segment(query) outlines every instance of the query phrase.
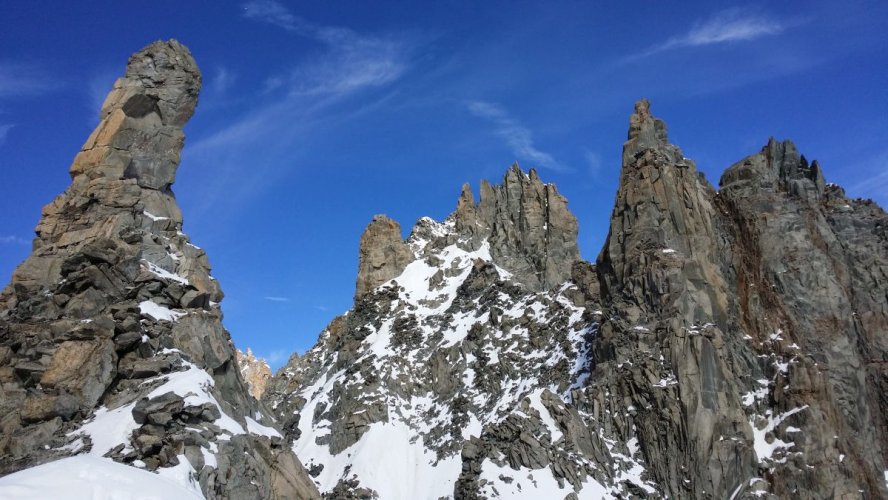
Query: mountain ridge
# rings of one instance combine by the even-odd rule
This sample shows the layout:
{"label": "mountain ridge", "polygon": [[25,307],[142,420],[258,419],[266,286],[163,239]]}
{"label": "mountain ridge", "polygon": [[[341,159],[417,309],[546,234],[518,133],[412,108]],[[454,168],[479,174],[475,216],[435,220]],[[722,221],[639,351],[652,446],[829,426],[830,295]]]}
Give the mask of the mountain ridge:
{"label": "mountain ridge", "polygon": [[102,106],[99,124],[70,165],[71,186],[44,208],[30,255],[0,294],[0,492],[31,482],[42,471],[95,469],[108,478],[136,477],[187,496],[211,498],[840,498],[888,497],[888,214],[872,201],[850,199],[788,141],[769,140],[762,149],[726,168],[715,188],[669,139],[667,127],[642,98],[631,112],[609,232],[595,263],[583,261],[577,245],[578,223],[555,186],[513,163],[497,186],[482,180],[477,202],[469,184],[461,187],[454,211],[441,222],[421,217],[405,239],[398,223],[382,215],[372,218],[360,240],[353,308],[332,320],[311,349],[268,378],[267,364],[236,349],[222,323],[222,288],[212,276],[208,257],[182,230],[183,217],[172,190],[184,141],[183,127],[195,111],[203,77],[188,48],[173,40],[152,43],[133,55]]}
{"label": "mountain ridge", "polygon": [[[645,99],[632,112],[609,235],[596,264],[584,263],[576,251],[576,225],[561,223],[570,242],[554,247],[556,279],[544,281],[549,219],[542,223],[534,210],[545,206],[538,174],[510,167],[500,188],[482,182],[482,203],[476,204],[468,184],[462,187],[455,211],[441,223],[422,217],[406,240],[393,230],[385,245],[400,247],[391,261],[376,262],[390,271],[356,296],[355,308],[332,322],[313,349],[293,359],[273,377],[266,395],[324,495],[391,498],[453,494],[458,498],[532,496],[753,497],[804,493],[815,498],[884,493],[881,469],[885,448],[866,445],[885,437],[885,406],[877,390],[866,388],[857,367],[868,366],[865,378],[880,387],[887,377],[879,362],[864,363],[861,358],[885,359],[886,312],[877,299],[886,286],[886,213],[870,202],[846,199],[839,188],[825,183],[819,163],[808,164],[791,142],[770,140],[763,150],[726,169],[717,191],[668,138],[665,122],[653,116]],[[416,445],[417,463],[441,490],[394,491],[373,478],[372,463],[363,460],[383,434],[387,441]],[[838,263],[867,256],[876,273],[868,276],[865,265],[831,269],[874,287],[864,301],[810,288],[819,271],[786,270],[784,248],[793,244]],[[822,307],[848,319],[867,309],[865,325],[852,319],[839,337],[806,318],[818,315],[804,295],[820,300]],[[870,342],[864,349],[829,353],[824,340],[860,337]],[[854,233],[864,250],[829,244],[829,235]],[[787,297],[783,288],[789,275],[809,284]],[[847,415],[850,394],[867,420]],[[491,400],[508,409],[494,416],[485,405]],[[846,217],[859,209],[867,222],[852,224]],[[848,429],[871,429],[865,441]],[[516,347],[524,362],[503,355]],[[493,209],[480,210],[485,200],[495,200]],[[836,435],[835,442],[806,436]],[[785,226],[779,239],[772,226]],[[535,356],[546,361],[527,364]]]}

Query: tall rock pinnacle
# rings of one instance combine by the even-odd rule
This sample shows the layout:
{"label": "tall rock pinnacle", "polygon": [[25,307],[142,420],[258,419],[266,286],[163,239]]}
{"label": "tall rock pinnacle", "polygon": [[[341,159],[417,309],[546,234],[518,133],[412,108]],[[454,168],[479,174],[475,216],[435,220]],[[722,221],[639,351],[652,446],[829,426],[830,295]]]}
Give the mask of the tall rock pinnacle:
{"label": "tall rock pinnacle", "polygon": [[100,114],[101,122],[77,156],[71,168],[72,177],[76,180],[83,174],[88,180],[103,177],[116,178],[133,178],[140,187],[164,190],[173,183],[184,139],[182,128],[194,112],[201,84],[201,75],[190,53],[175,40],[162,45],[153,45],[131,57],[124,77],[118,79],[105,101]]}
{"label": "tall rock pinnacle", "polygon": [[[643,99],[636,103],[635,112],[631,115],[628,139],[623,148],[623,161],[618,192],[608,237],[598,260],[604,290],[617,290],[639,306],[648,306],[659,313],[671,309],[689,321],[723,319],[727,292],[712,264],[714,260],[713,190],[697,171],[693,161],[685,158],[678,147],[668,143],[665,123],[651,115],[649,102]],[[657,282],[667,285],[662,289],[658,288]]]}
{"label": "tall rock pinnacle", "polygon": [[70,167],[72,186],[43,209],[31,255],[19,266],[0,299],[0,475],[72,454],[91,453],[169,476],[211,498],[315,497],[317,493],[295,456],[285,447],[271,419],[249,393],[235,362],[235,350],[221,322],[221,288],[211,276],[207,256],[182,233],[182,215],[171,191],[184,139],[182,127],[195,111],[202,76],[188,49],[174,41],[152,43],[131,57],[124,76],[116,81],[101,110],[101,120]]}

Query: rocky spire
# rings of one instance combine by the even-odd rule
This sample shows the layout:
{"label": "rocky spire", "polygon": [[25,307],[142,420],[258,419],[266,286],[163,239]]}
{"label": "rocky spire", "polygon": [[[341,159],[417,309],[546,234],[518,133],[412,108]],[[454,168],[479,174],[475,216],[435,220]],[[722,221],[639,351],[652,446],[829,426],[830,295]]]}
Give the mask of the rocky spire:
{"label": "rocky spire", "polygon": [[[209,498],[312,497],[318,495],[295,456],[284,446],[270,416],[262,420],[264,410],[249,394],[237,367],[231,338],[221,323],[221,288],[211,276],[207,257],[182,231],[182,215],[171,191],[184,139],[182,127],[194,112],[201,83],[200,71],[187,48],[174,40],[152,43],[131,57],[123,78],[118,79],[102,108],[100,123],[71,164],[72,185],[43,210],[31,256],[15,270],[11,283],[0,295],[0,410],[3,431],[0,435],[0,475],[74,453],[90,453],[177,477]],[[181,470],[193,471],[183,478]]]}
{"label": "rocky spire", "polygon": [[475,198],[469,183],[463,184],[461,192],[457,202],[457,208],[453,215],[455,221],[456,229],[459,234],[467,236],[473,240],[477,240],[483,232],[484,228],[478,218],[478,210],[476,209]]}
{"label": "rocky spire", "polygon": [[635,111],[630,118],[628,139],[624,145],[620,183],[608,237],[598,261],[603,291],[612,296],[617,295],[659,312],[674,307],[688,322],[723,320],[727,292],[712,265],[714,248],[713,207],[711,197],[715,192],[696,170],[694,162],[684,157],[677,146],[668,143],[666,124],[651,115],[649,102],[643,98],[635,104]]}
{"label": "rocky spire", "polygon": [[474,199],[467,185],[463,187],[456,211],[453,215],[459,233],[469,245],[476,248],[482,240],[487,239],[494,262],[515,275],[516,279],[533,290],[541,291],[561,284],[569,278],[572,264],[580,260],[577,239],[578,228],[576,218],[567,207],[567,200],[559,194],[554,184],[543,183],[533,168],[526,175],[516,163],[508,169],[500,185],[494,186],[482,180],[479,204],[473,205]]}
{"label": "rocky spire", "polygon": [[414,259],[414,255],[402,238],[400,224],[384,215],[375,215],[360,238],[358,273],[356,285],[355,298],[358,299],[368,291],[385,282],[400,275],[406,266]]}
{"label": "rocky spire", "polygon": [[90,180],[101,178],[133,178],[140,187],[161,190],[168,188],[173,183],[184,139],[182,128],[194,112],[201,84],[201,75],[190,53],[175,40],[163,45],[158,45],[149,51],[141,51],[131,57],[124,77],[117,80],[102,107],[100,115],[101,122],[75,159],[69,171],[76,183],[81,175]]}
{"label": "rocky spire", "polygon": [[[609,391],[622,394],[645,390],[642,374],[668,366],[681,387],[681,394],[670,397],[670,404],[648,413],[644,424],[638,426],[638,436],[650,445],[646,452],[653,474],[673,496],[687,496],[686,487],[695,492],[732,491],[752,473],[755,456],[745,444],[746,417],[736,396],[737,388],[719,327],[726,328],[729,290],[719,268],[714,191],[677,146],[668,143],[665,123],[651,115],[648,100],[639,100],[630,118],[628,139],[624,145],[620,182],[608,236],[597,262],[602,298],[621,318],[603,325],[600,341],[596,343],[597,375],[602,383],[610,379],[621,388],[612,386]],[[654,435],[681,436],[664,446]],[[706,324],[708,333],[699,337],[686,334]],[[613,372],[612,363],[623,363],[628,360],[629,370]],[[629,390],[622,384],[635,378],[640,385]],[[668,449],[687,450],[673,460]],[[688,471],[694,483],[683,483],[682,471]],[[721,429],[724,441],[713,435],[713,429]],[[727,442],[727,434],[736,436]]]}
{"label": "rocky spire", "polygon": [[627,141],[623,147],[624,165],[627,161],[627,158],[632,157],[637,153],[649,149],[665,149],[669,144],[665,122],[653,116],[650,111],[650,102],[646,99],[641,99],[635,103],[634,113],[630,116],[630,122]]}
{"label": "rocky spire", "polygon": [[[870,204],[846,200],[840,190],[826,187],[818,164],[809,165],[791,142],[770,140],[762,151],[731,166],[721,178],[721,192],[714,191],[675,145],[668,144],[665,124],[651,115],[648,102],[640,100],[630,120],[629,138],[624,145],[620,184],[607,241],[597,262],[603,299],[617,315],[602,325],[595,347],[596,371],[591,376],[618,398],[645,391],[643,374],[666,364],[674,374],[679,391],[644,414],[645,424],[635,424],[653,475],[675,496],[769,491],[781,497],[806,492],[810,495],[855,496],[855,489],[878,498],[884,486],[869,480],[883,468],[888,405],[879,395],[887,379],[882,364],[863,362],[869,356],[884,357],[888,346],[875,332],[886,330],[888,315],[884,312],[885,270],[888,254],[879,230],[888,220],[884,212]],[[661,435],[682,436],[662,447]],[[669,457],[668,449],[689,450]],[[853,463],[841,459],[845,454],[856,457]],[[810,439],[806,436],[829,436],[833,439]],[[752,484],[747,477],[767,478]],[[633,400],[632,407],[648,404]],[[687,483],[678,476],[689,473]]]}

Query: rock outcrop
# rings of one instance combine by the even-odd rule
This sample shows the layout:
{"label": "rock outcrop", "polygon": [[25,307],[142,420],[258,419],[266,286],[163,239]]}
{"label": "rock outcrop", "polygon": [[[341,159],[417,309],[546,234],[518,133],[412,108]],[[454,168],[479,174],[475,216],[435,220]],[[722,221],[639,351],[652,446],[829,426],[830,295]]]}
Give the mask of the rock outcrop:
{"label": "rock outcrop", "polygon": [[724,271],[735,285],[733,327],[751,336],[758,359],[768,359],[777,367],[768,396],[775,414],[785,414],[799,407],[800,433],[776,434],[792,443],[793,457],[769,471],[770,490],[782,497],[801,492],[818,492],[824,497],[885,497],[888,493],[884,473],[888,459],[888,410],[884,393],[888,379],[888,215],[870,200],[849,200],[838,186],[826,185],[818,162],[808,163],[791,142],[770,140],[761,152],[745,159],[728,169],[720,180],[719,206],[732,222],[730,234],[733,249]]}
{"label": "rock outcrop", "polygon": [[[469,184],[463,186],[454,212],[447,220],[444,229],[422,218],[411,232],[413,239],[432,240],[428,251],[436,251],[444,245],[455,244],[469,252],[477,251],[486,243],[493,261],[513,275],[514,280],[535,291],[544,291],[561,284],[570,278],[572,266],[581,260],[577,243],[578,224],[575,217],[567,208],[567,200],[559,194],[554,184],[543,183],[533,168],[526,174],[515,164],[507,170],[501,185],[492,185],[482,180],[480,200],[477,204]],[[367,227],[360,240],[358,274],[355,298],[359,299],[370,290],[400,275],[408,264],[427,251],[402,240],[398,223],[383,215],[376,215]]]}
{"label": "rock outcrop", "polygon": [[251,349],[247,348],[246,354],[236,349],[236,361],[240,370],[241,375],[248,387],[251,395],[258,400],[261,399],[266,387],[267,383],[271,376],[271,369],[266,360],[255,357]]}
{"label": "rock outcrop", "polygon": [[456,226],[456,233],[469,241],[468,249],[474,250],[485,240],[489,243],[491,256],[496,263],[514,275],[516,280],[532,290],[543,291],[559,285],[569,279],[572,265],[580,259],[577,243],[578,226],[575,216],[567,209],[567,200],[559,194],[554,184],[543,183],[533,168],[526,174],[515,164],[508,170],[500,186],[492,186],[486,181],[481,181],[480,202],[475,206],[473,195],[468,185],[464,186],[453,218]]}
{"label": "rock outcrop", "polygon": [[284,444],[271,416],[249,393],[235,361],[235,350],[221,322],[222,291],[211,275],[207,255],[182,232],[182,215],[171,190],[184,140],[182,127],[194,112],[202,79],[196,64],[186,47],[173,40],[154,43],[134,54],[103,105],[99,124],[71,165],[72,185],[44,209],[29,258],[19,266],[0,298],[0,475],[72,454],[91,453],[171,477],[210,498],[310,498],[318,495],[295,456]]}
{"label": "rock outcrop", "polygon": [[[825,183],[820,165],[806,162],[791,143],[771,140],[763,150],[726,170],[717,191],[669,139],[665,123],[652,115],[647,100],[637,102],[623,149],[620,183],[607,240],[595,265],[580,260],[576,248],[576,222],[555,188],[513,166],[500,186],[482,185],[480,203],[464,185],[454,213],[441,224],[425,217],[415,225],[403,251],[397,230],[388,230],[380,248],[399,247],[397,260],[389,250],[374,268],[387,270],[362,288],[351,311],[333,321],[310,352],[292,359],[271,381],[265,398],[285,425],[285,435],[306,461],[314,481],[327,497],[436,498],[507,498],[521,495],[540,498],[882,498],[888,496],[885,480],[888,372],[888,215],[871,201],[847,199],[839,187]],[[387,470],[413,470],[411,477],[389,476]]]}
{"label": "rock outcrop", "polygon": [[358,270],[355,297],[359,298],[368,291],[401,274],[408,263],[413,259],[413,255],[402,238],[400,225],[384,215],[376,215],[364,231],[360,241]]}

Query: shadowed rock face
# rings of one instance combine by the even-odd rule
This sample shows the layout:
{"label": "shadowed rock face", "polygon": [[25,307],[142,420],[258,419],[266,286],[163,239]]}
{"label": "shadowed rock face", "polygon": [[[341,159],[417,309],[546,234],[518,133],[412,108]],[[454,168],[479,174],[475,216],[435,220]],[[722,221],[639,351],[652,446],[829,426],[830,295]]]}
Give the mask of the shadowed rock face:
{"label": "shadowed rock face", "polygon": [[102,108],[100,122],[71,165],[72,186],[44,208],[30,257],[18,267],[0,299],[0,473],[8,473],[70,454],[88,452],[163,473],[166,468],[186,462],[194,469],[193,479],[208,498],[317,497],[300,464],[275,433],[271,417],[265,417],[262,433],[248,419],[261,419],[265,410],[250,396],[235,363],[235,351],[221,321],[222,290],[211,276],[207,256],[182,233],[182,216],[171,191],[184,140],[182,127],[195,111],[202,76],[187,48],[173,41],[153,43],[131,57],[124,76],[116,81]]}
{"label": "shadowed rock face", "polygon": [[781,332],[772,349],[794,352],[791,363],[779,372],[771,398],[776,409],[807,408],[800,416],[805,439],[796,440],[794,449],[802,457],[774,470],[773,491],[781,496],[806,491],[855,496],[861,490],[872,498],[886,497],[884,472],[888,451],[888,404],[884,395],[888,379],[888,215],[870,200],[849,200],[838,186],[825,184],[818,162],[808,163],[791,142],[770,140],[762,150],[729,168],[720,181],[720,204],[730,220],[734,251],[725,273],[736,286],[734,325],[766,345],[775,331]]}
{"label": "shadowed rock face", "polygon": [[[667,129],[642,99],[631,116],[609,235],[595,265],[580,261],[576,253],[576,223],[553,188],[513,167],[499,186],[482,185],[480,203],[464,185],[454,213],[442,223],[421,218],[405,243],[414,255],[412,263],[385,257],[386,278],[364,289],[353,310],[333,321],[307,355],[293,358],[272,380],[266,397],[276,408],[298,450],[303,448],[315,481],[330,496],[369,494],[373,489],[400,498],[363,468],[375,460],[373,443],[407,447],[416,460],[403,465],[435,477],[436,490],[414,495],[492,498],[521,494],[553,497],[543,484],[561,484],[556,497],[749,498],[888,498],[883,472],[888,445],[888,215],[871,201],[847,199],[840,188],[826,184],[818,162],[808,163],[791,142],[770,141],[762,150],[727,169],[716,191],[668,138]],[[402,247],[396,230],[389,230],[384,247]]]}

